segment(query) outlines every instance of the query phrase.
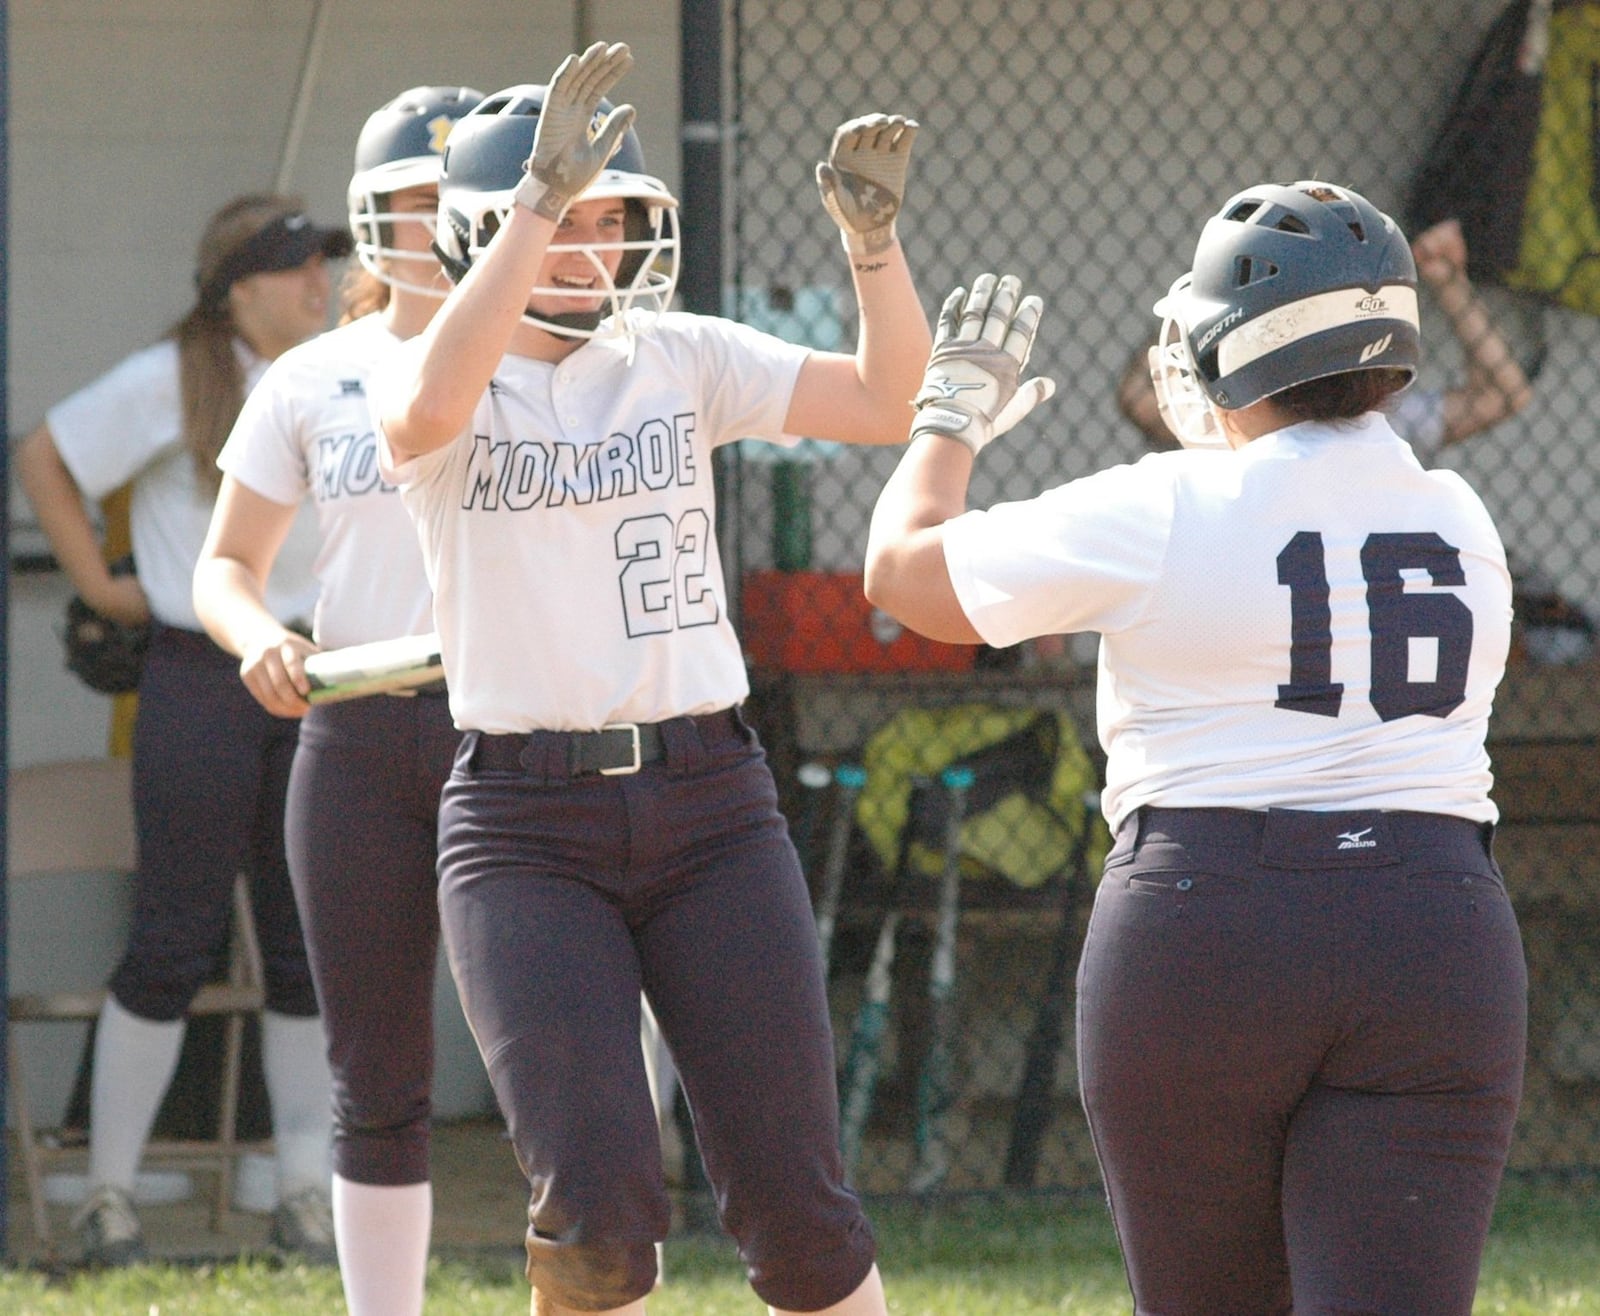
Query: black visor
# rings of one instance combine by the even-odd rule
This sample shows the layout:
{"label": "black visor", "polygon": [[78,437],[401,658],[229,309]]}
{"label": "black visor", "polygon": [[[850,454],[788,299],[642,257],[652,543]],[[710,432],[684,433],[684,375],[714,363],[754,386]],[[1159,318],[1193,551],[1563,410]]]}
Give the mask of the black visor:
{"label": "black visor", "polygon": [[202,302],[218,303],[236,281],[257,274],[296,269],[318,254],[330,259],[340,259],[352,253],[353,241],[347,229],[316,226],[304,213],[298,212],[274,218],[231,252],[201,289]]}

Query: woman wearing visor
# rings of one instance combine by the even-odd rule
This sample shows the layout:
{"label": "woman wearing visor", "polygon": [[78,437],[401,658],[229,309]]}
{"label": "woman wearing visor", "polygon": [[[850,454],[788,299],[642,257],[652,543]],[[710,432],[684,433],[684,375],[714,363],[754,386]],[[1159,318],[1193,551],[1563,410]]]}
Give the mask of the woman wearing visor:
{"label": "woman wearing visor", "polygon": [[[350,252],[348,233],[315,225],[294,198],[262,194],[237,197],[212,216],[198,245],[195,303],[165,336],[52,408],[16,452],[17,472],[55,555],[80,596],[96,611],[125,624],[154,623],[140,686],[132,759],[139,863],[130,935],[96,1028],[90,1108],[90,1196],[74,1220],[89,1264],[126,1264],[145,1255],[143,1233],[131,1202],[137,1167],[178,1060],[188,1005],[210,974],[227,937],[235,876],[248,873],[266,975],[261,1047],[277,1157],[280,1201],[272,1234],[278,1246],[331,1261],[333,1242],[326,1210],[330,1091],[321,1026],[285,858],[282,813],[297,727],[260,707],[239,684],[235,659],[206,637],[191,602],[192,580],[219,486],[215,459],[247,394],[274,358],[326,327],[331,283],[328,262]],[[265,595],[266,607],[287,626],[308,626],[318,590],[312,571],[317,528],[308,514],[292,526]],[[110,575],[86,504],[131,481],[130,525],[136,575]]]}
{"label": "woman wearing visor", "polygon": [[1030,636],[1087,631],[1101,633],[1098,719],[1107,758],[1104,809],[1116,833],[1080,960],[1077,1009],[1081,1089],[1138,1312],[1175,1316],[1351,1312],[1467,1313],[1519,1102],[1526,1023],[1526,975],[1516,921],[1489,847],[1496,816],[1484,732],[1509,645],[1511,588],[1500,540],[1479,498],[1454,472],[1425,470],[1379,409],[1412,379],[1420,354],[1413,255],[1393,221],[1348,188],[1304,182],[1253,187],[1231,198],[1202,231],[1191,270],[1169,293],[1154,359],[1166,422],[1194,450],[1159,453],[987,511],[965,507],[974,455],[1052,391],[1047,380],[1018,383],[1041,307],[1010,279],[983,278],[946,304],[907,454],[876,506],[867,557],[867,596],[913,629],[943,641],[1010,645]]}

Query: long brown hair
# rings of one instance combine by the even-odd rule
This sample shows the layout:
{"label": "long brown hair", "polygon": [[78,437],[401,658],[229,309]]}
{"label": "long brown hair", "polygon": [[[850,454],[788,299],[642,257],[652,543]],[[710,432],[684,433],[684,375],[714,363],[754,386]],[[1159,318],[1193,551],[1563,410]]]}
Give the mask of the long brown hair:
{"label": "long brown hair", "polygon": [[339,324],[343,325],[386,308],[392,295],[390,286],[358,263],[352,263],[345,275],[339,291],[340,307]]}
{"label": "long brown hair", "polygon": [[[222,480],[215,461],[243,405],[246,375],[233,346],[238,333],[227,296],[208,296],[202,291],[189,311],[165,333],[178,347],[183,441],[192,458],[201,487],[215,494]],[[304,210],[300,199],[268,192],[237,196],[213,215],[199,240],[194,281],[198,290],[205,290],[231,255],[269,223]]]}

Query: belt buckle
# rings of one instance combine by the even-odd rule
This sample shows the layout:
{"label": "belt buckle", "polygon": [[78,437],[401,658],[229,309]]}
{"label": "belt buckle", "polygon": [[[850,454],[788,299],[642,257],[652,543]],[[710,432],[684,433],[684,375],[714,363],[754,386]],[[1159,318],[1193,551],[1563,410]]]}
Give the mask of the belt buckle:
{"label": "belt buckle", "polygon": [[601,732],[624,731],[631,733],[632,755],[632,763],[616,767],[598,769],[599,775],[627,775],[639,773],[641,766],[641,747],[639,726],[635,722],[621,724],[604,724]]}

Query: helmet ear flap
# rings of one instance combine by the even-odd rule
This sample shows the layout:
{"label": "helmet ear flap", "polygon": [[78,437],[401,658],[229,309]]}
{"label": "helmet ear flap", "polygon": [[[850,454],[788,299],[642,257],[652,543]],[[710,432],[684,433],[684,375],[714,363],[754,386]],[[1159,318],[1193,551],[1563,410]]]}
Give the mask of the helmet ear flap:
{"label": "helmet ear flap", "polygon": [[459,284],[469,269],[469,264],[465,261],[454,258],[442,248],[438,242],[434,241],[429,246],[452,284]]}
{"label": "helmet ear flap", "polygon": [[470,226],[458,212],[441,207],[436,236],[430,247],[453,285],[460,283],[470,267]]}

